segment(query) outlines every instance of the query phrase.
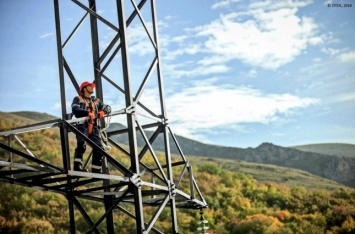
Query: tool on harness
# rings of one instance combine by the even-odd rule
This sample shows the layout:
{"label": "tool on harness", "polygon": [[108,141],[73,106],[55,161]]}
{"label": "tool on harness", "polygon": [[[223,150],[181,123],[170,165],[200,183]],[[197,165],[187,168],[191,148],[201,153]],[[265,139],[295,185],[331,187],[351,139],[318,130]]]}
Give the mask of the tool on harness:
{"label": "tool on harness", "polygon": [[92,101],[90,100],[88,109],[89,113],[88,115],[90,118],[91,119],[87,120],[88,128],[88,136],[91,136],[95,122],[95,111],[92,105]]}

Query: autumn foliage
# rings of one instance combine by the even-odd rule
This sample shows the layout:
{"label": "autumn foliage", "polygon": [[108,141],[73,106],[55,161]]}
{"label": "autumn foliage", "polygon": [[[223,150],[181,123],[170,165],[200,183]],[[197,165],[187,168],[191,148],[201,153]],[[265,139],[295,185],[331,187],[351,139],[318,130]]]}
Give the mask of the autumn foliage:
{"label": "autumn foliage", "polygon": [[[243,234],[254,233],[275,233],[284,234],[293,233],[318,234],[355,233],[355,189],[344,187],[336,189],[313,189],[300,186],[288,186],[282,183],[266,182],[259,182],[250,175],[226,170],[215,162],[207,161],[193,166],[195,179],[209,206],[204,212],[204,216],[208,223],[209,228],[208,232],[216,234],[239,233]],[[42,233],[68,233],[70,229],[68,205],[67,199],[62,195],[11,184],[0,182],[1,197],[0,202],[0,233]],[[30,146],[35,155],[60,166],[61,160],[58,132],[46,130],[37,135],[23,136],[22,141]],[[198,233],[199,210],[192,210],[178,209],[179,233]],[[114,212],[115,228],[120,233],[135,233],[135,223],[133,219],[118,212]],[[85,200],[81,203],[89,215],[95,220],[105,213],[103,204]],[[155,227],[166,233],[171,233],[170,212],[167,208],[161,215]],[[76,233],[85,233],[88,227],[85,220],[76,210]],[[10,123],[3,120],[0,124],[0,130],[11,128]],[[144,212],[148,215],[153,214],[154,208],[147,207]],[[6,153],[0,149],[1,160],[7,159]],[[105,233],[104,223],[98,227],[101,233]],[[181,183],[181,190],[188,189],[188,184]],[[7,141],[0,139],[2,143]]]}

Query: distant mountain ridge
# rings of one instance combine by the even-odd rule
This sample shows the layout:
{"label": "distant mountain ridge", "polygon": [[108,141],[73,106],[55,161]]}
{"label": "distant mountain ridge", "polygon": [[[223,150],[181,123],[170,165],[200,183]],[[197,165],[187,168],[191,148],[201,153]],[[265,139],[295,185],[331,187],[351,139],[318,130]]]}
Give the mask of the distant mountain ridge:
{"label": "distant mountain ridge", "polygon": [[290,147],[296,149],[303,151],[318,153],[322,154],[333,155],[349,157],[355,157],[355,146],[354,144],[334,143],[323,143],[321,144],[311,144],[295,146]]}
{"label": "distant mountain ridge", "polygon": [[[332,152],[327,154],[318,152],[324,152],[324,148],[322,149],[309,145],[305,148],[301,146],[291,147],[283,147],[275,145],[271,143],[263,143],[255,148],[246,148],[228,147],[206,144],[190,139],[176,135],[176,138],[184,154],[192,156],[201,156],[213,158],[230,159],[257,163],[274,165],[304,170],[311,173],[337,182],[348,186],[355,187],[355,157],[342,156],[337,149],[340,147],[333,147]],[[17,112],[12,114],[22,117],[29,116],[32,118],[42,121],[50,119],[57,119],[57,118],[46,114],[31,112]],[[153,143],[153,148],[158,151],[163,150],[163,140],[160,135]],[[128,145],[128,139],[126,134],[112,136],[114,139],[124,145]],[[125,128],[125,126],[113,122],[108,130],[108,133],[114,131]],[[138,140],[137,141],[139,147],[145,146],[144,139],[137,133]],[[172,139],[170,139],[171,152],[176,155],[178,151],[174,144]],[[347,155],[351,155],[351,150],[355,146],[350,144],[348,147]],[[146,131],[148,138],[152,135],[152,131]],[[332,147],[332,144],[327,144],[327,147]],[[355,151],[352,155],[355,155]]]}
{"label": "distant mountain ridge", "polygon": [[[283,147],[275,145],[271,143],[263,143],[255,148],[246,148],[228,147],[206,144],[200,142],[176,135],[176,138],[182,150],[185,155],[200,156],[215,158],[220,158],[231,159],[264,164],[268,164],[304,170],[311,173],[337,182],[348,186],[355,187],[355,157],[338,156],[335,149],[333,150],[331,154],[323,154],[315,152],[317,148],[312,148],[313,152],[301,150],[299,150],[295,147]],[[156,150],[163,150],[163,139],[158,137],[152,146]],[[121,142],[123,144],[128,144],[127,135],[123,134],[122,135],[113,137],[115,141]],[[122,125],[113,123],[107,131],[112,131],[126,128]],[[170,143],[171,152],[175,154],[179,153],[171,138]],[[137,134],[138,147],[143,147],[145,143],[142,137]],[[153,133],[146,131],[148,138]],[[333,144],[327,144],[329,148]]]}

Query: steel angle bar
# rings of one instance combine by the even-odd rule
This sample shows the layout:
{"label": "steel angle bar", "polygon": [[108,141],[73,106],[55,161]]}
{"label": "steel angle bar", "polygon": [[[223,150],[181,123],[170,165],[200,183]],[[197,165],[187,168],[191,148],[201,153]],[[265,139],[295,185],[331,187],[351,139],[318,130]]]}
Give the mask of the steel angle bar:
{"label": "steel angle bar", "polygon": [[58,66],[59,78],[60,90],[61,104],[62,118],[67,118],[66,105],[65,84],[63,64],[63,58],[61,31],[60,19],[59,4],[59,0],[53,0],[54,8],[55,22],[57,51]]}
{"label": "steel angle bar", "polygon": [[63,57],[63,66],[72,83],[76,89],[77,90],[79,90],[79,86],[72,71],[71,70],[69,65],[66,60],[64,56]]}
{"label": "steel angle bar", "polygon": [[189,175],[190,191],[192,200],[195,196],[194,193],[194,185],[193,183],[194,179],[193,175],[193,171],[191,167],[188,167]]}
{"label": "steel angle bar", "polygon": [[136,119],[136,123],[143,137],[145,142],[146,142],[146,146],[147,146],[155,162],[158,167],[160,172],[162,175],[164,179],[165,183],[169,180],[168,179],[160,164],[160,163],[150,142],[147,138],[147,137],[144,131],[138,121]]}
{"label": "steel angle bar", "polygon": [[[145,197],[150,197],[154,195],[164,195],[168,194],[168,192],[165,188],[165,190],[157,189],[152,190],[146,189],[142,189],[142,195]],[[162,198],[153,197],[155,198],[151,198],[144,201],[145,202],[149,202],[158,201]]]}
{"label": "steel angle bar", "polygon": [[86,11],[90,13],[93,16],[98,19],[109,27],[113,29],[114,31],[119,32],[119,28],[118,28],[114,25],[99,15],[94,11],[83,4],[80,1],[74,0],[71,1],[75,3]]}
{"label": "steel angle bar", "polygon": [[98,146],[91,140],[72,125],[65,120],[62,120],[65,125],[73,131],[75,135],[79,135],[92,147],[96,150],[102,155],[106,157],[109,162],[117,169],[126,175],[132,175],[132,172],[130,171],[120,163],[116,160],[113,158],[100,147]]}
{"label": "steel angle bar", "polygon": [[[0,173],[0,178],[6,178],[10,176],[12,178],[17,179],[22,178],[24,177],[19,177],[16,175],[27,173],[32,172],[34,171],[29,171],[25,169],[19,169],[17,170],[1,170]],[[15,177],[16,176],[18,177]]]}
{"label": "steel angle bar", "polygon": [[163,191],[167,191],[168,193],[169,189],[167,186],[164,186],[156,184],[150,182],[142,181],[142,186],[145,186],[153,188],[162,190]]}
{"label": "steel angle bar", "polygon": [[[28,171],[33,171],[37,172],[38,170],[38,169],[32,166],[30,166],[25,164],[9,162],[4,161],[0,161],[0,167],[8,167],[12,168],[21,169]],[[11,170],[8,171],[11,172]]]}
{"label": "steel angle bar", "polygon": [[198,186],[194,178],[193,179],[193,183],[197,192],[198,192],[198,194],[201,200],[203,200],[203,201],[206,205],[207,207],[207,204]]}
{"label": "steel angle bar", "polygon": [[[90,117],[80,117],[82,118],[77,118],[68,120],[64,120],[67,122],[65,123],[71,124],[75,126],[75,125],[84,123],[87,119],[88,121]],[[121,110],[111,112],[108,116],[107,114],[106,117],[111,116],[113,116],[123,114],[125,113],[125,109],[121,109]],[[63,121],[62,119],[61,121]]]}
{"label": "steel angle bar", "polygon": [[[116,35],[118,36],[115,36],[107,48],[104,52],[99,58],[97,62],[96,66],[100,66],[103,61],[106,57],[114,45],[115,45],[119,38],[119,34]],[[98,76],[103,76],[103,74],[107,68],[111,63],[112,61],[115,57],[121,48],[121,44],[119,44],[115,50],[113,52],[101,70],[97,70],[98,72]]]}
{"label": "steel angle bar", "polygon": [[[62,177],[52,177],[54,178],[50,177],[52,178],[43,179],[40,181],[44,184],[52,183],[63,182],[67,182],[68,180],[67,174],[60,174],[64,176]],[[76,179],[72,177],[71,177],[70,179]],[[58,184],[59,186],[62,184]]]}
{"label": "steel angle bar", "polygon": [[38,185],[34,186],[32,182],[26,181],[19,181],[18,179],[9,177],[0,177],[1,182],[2,181],[5,181],[12,184],[15,184],[23,186],[30,187],[34,189],[36,189],[46,191],[58,193],[63,195],[67,192],[66,191],[62,190],[57,190],[53,189],[49,186],[42,185]]}
{"label": "steel angle bar", "polygon": [[148,225],[146,229],[143,233],[149,233],[153,226],[157,220],[159,216],[163,210],[166,206],[169,200],[169,196],[167,195],[164,199],[160,206],[159,207],[153,215],[152,218],[148,224]]}
{"label": "steel angle bar", "polygon": [[72,37],[77,31],[84,21],[85,19],[89,14],[89,12],[86,12],[84,15],[75,27],[67,38],[65,42],[63,43],[62,48],[63,49],[64,49],[66,45]]}
{"label": "steel angle bar", "polygon": [[[128,128],[123,129],[110,131],[107,131],[107,133],[109,137],[115,135],[123,134],[124,133],[128,133]],[[152,123],[150,124],[142,125],[143,130],[144,129],[160,126],[162,124],[158,123]],[[140,130],[137,128],[136,126],[136,130]]]}
{"label": "steel angle bar", "polygon": [[127,156],[129,156],[129,152],[122,147],[115,141],[111,138],[109,137],[108,139],[110,143],[121,151]]}
{"label": "steel angle bar", "polygon": [[[165,183],[167,182],[159,175],[154,171],[154,168],[152,171],[151,167],[148,166],[141,162],[140,161],[140,165],[149,173],[157,178],[161,181]],[[156,171],[158,168],[155,168]]]}
{"label": "steel angle bar", "polygon": [[152,72],[154,67],[156,67],[157,61],[157,57],[155,57],[152,62],[139,88],[134,99],[135,102],[138,102],[143,92],[148,80],[150,79]]}
{"label": "steel angle bar", "polygon": [[100,196],[109,195],[116,195],[122,192],[108,191],[102,191],[107,188],[111,188],[115,186],[97,186],[99,187],[95,187],[81,190],[77,190],[73,192],[73,195],[78,196],[86,195],[87,196],[102,195]]}
{"label": "steel angle bar", "polygon": [[[18,142],[19,142],[22,147],[32,156],[35,157],[35,156],[27,147],[18,137],[17,135],[14,135],[14,137],[17,141]],[[40,164],[39,166],[41,167],[45,167],[44,166]]]}
{"label": "steel angle bar", "polygon": [[48,172],[54,172],[56,173],[63,172],[63,169],[61,169],[48,163],[41,160],[32,156],[26,154],[20,151],[6,145],[2,143],[0,143],[0,148],[2,148],[13,153],[18,155],[24,158],[39,164],[44,166],[43,170],[44,169],[48,169]]}
{"label": "steel angle bar", "polygon": [[[161,132],[161,125],[158,125],[158,126],[155,132],[153,133],[148,142],[151,144],[153,143]],[[140,158],[138,159],[142,159],[144,155],[147,151],[149,148],[147,143],[142,149],[138,157]],[[142,127],[143,129],[145,128],[143,127]]]}
{"label": "steel angle bar", "polygon": [[[136,219],[136,216],[126,209],[121,206],[118,205],[115,207],[127,215],[134,219]],[[164,233],[157,229],[153,227],[151,230],[152,231],[155,233],[160,234],[164,234]],[[145,225],[149,225],[147,224],[149,223],[145,222],[144,221]]]}
{"label": "steel angle bar", "polygon": [[137,115],[145,117],[149,119],[154,120],[161,123],[164,121],[162,119],[157,117],[146,115],[138,111],[135,111],[135,112]]}
{"label": "steel angle bar", "polygon": [[[104,51],[100,57],[97,63],[98,63],[97,65],[101,64],[113,47],[120,38],[120,32],[118,31],[116,36],[113,39],[108,46]],[[99,74],[101,77],[101,74],[105,71],[107,67],[115,56],[121,47],[121,44],[118,45],[118,46],[110,57],[107,62],[101,70],[100,72],[99,70]],[[130,16],[126,22],[127,28],[133,20],[137,14],[137,13],[135,10]],[[146,0],[145,1],[141,1],[139,5],[138,6],[139,9],[141,9],[146,1]]]}
{"label": "steel angle bar", "polygon": [[36,156],[28,149],[28,148],[19,138],[17,135],[14,135],[14,139],[25,149],[28,153],[29,154],[34,157]]}
{"label": "steel angle bar", "polygon": [[[161,117],[157,115],[147,107],[145,105],[138,101],[139,102],[135,102],[135,103],[147,112],[152,116],[157,118],[157,120],[158,118],[160,123],[161,121]],[[101,76],[115,87],[124,94],[125,94],[125,90],[123,89],[119,86],[117,84],[104,74],[102,72]]]}
{"label": "steel angle bar", "polygon": [[[185,165],[186,163],[182,161],[178,162],[175,162],[171,163],[171,166],[174,167],[182,165]],[[165,164],[160,166],[163,168],[167,168],[167,165]],[[149,168],[152,170],[156,170],[159,168]]]}
{"label": "steel angle bar", "polygon": [[[88,179],[84,180],[73,182],[64,183],[59,185],[55,185],[51,187],[54,189],[59,189],[61,188],[66,189],[68,186],[68,184],[70,188],[75,188],[81,186],[86,185],[90,183],[101,181],[100,179]],[[72,178],[70,179],[75,179],[73,178]],[[68,182],[68,179],[67,180]]]}
{"label": "steel angle bar", "polygon": [[82,177],[90,177],[98,179],[111,180],[126,182],[129,182],[129,178],[128,177],[124,177],[115,175],[112,175],[97,173],[84,172],[78,171],[68,171],[68,175],[70,175]]}
{"label": "steel angle bar", "polygon": [[[125,90],[122,88],[117,84],[109,78],[109,77],[102,73],[103,74],[99,74],[105,79],[112,85],[116,88],[122,93],[125,94]],[[96,71],[101,71],[99,70],[98,70]]]}
{"label": "steel angle bar", "polygon": [[[164,181],[164,179],[153,171],[157,169],[153,169],[152,171],[152,168],[146,165],[140,161],[141,162],[139,162],[142,167],[147,171],[153,175],[157,178],[162,181]],[[125,153],[126,156],[130,157],[130,156],[129,152],[128,152],[114,141],[110,138],[108,138],[111,144],[112,144],[119,149],[124,153]]]}
{"label": "steel angle bar", "polygon": [[43,173],[45,174],[40,174],[29,176],[18,178],[19,181],[24,180],[31,181],[35,184],[38,184],[40,181],[40,184],[54,183],[52,182],[43,183],[43,179],[49,177],[56,175],[59,175],[56,173]]}
{"label": "steel angle bar", "polygon": [[[72,197],[73,201],[72,199],[74,205],[75,205],[82,215],[84,219],[91,228],[94,224],[94,223],[88,214],[77,199],[78,198]],[[95,227],[92,231],[95,233],[100,234],[99,230],[96,228]],[[68,197],[67,198],[69,201]]]}
{"label": "steel angle bar", "polygon": [[25,126],[21,127],[15,128],[14,129],[2,132],[0,132],[0,136],[6,136],[13,135],[35,131],[46,129],[50,128],[57,127],[60,120],[61,119],[55,119],[57,120],[53,120],[35,124]]}
{"label": "steel angle bar", "polygon": [[134,7],[137,13],[144,28],[151,42],[155,49],[157,48],[157,46],[155,42],[150,34],[148,30],[145,22],[143,17],[140,12],[140,8],[139,10],[134,0],[131,0],[132,4]]}
{"label": "steel angle bar", "polygon": [[[148,117],[151,118],[153,117],[154,120],[157,120],[158,122],[162,122],[160,116],[156,114],[148,108],[143,104],[140,102],[135,100],[135,98],[133,98],[134,102],[144,110],[152,116],[152,117]],[[124,94],[125,94],[125,91],[113,81],[108,77],[104,74],[102,72],[101,76],[114,86],[120,91]],[[155,116],[156,119],[154,119]],[[142,115],[144,114],[139,114]]]}
{"label": "steel angle bar", "polygon": [[161,116],[156,114],[143,104],[141,102],[137,102],[135,103],[147,112],[152,116],[156,117],[157,118],[161,119]]}
{"label": "steel angle bar", "polygon": [[182,180],[183,176],[184,175],[186,171],[189,166],[189,165],[188,161],[187,163],[185,163],[183,168],[180,174],[179,178],[176,183],[176,188],[177,188]]}
{"label": "steel angle bar", "polygon": [[109,213],[113,211],[113,210],[117,205],[118,204],[121,202],[121,198],[125,196],[128,192],[129,191],[124,191],[126,192],[122,195],[120,199],[118,199],[115,201],[113,203],[106,211],[96,222],[89,231],[89,232],[91,231],[99,225],[105,218]]}
{"label": "steel angle bar", "polygon": [[186,163],[187,161],[187,160],[177,140],[174,134],[169,126],[167,126],[167,127],[174,142],[182,158]]}
{"label": "steel angle bar", "polygon": [[[84,195],[97,196],[95,197],[102,196],[116,196],[114,197],[118,196],[120,197],[122,196],[124,192],[120,191],[90,191],[92,192],[88,191],[78,191],[77,194]],[[126,191],[128,190],[123,190]]]}
{"label": "steel angle bar", "polygon": [[196,199],[192,199],[185,193],[180,190],[176,190],[177,195],[181,196],[181,197],[185,198],[185,201],[191,204],[194,204],[193,208],[194,207],[196,207],[196,209],[202,208],[206,208],[207,206],[208,205],[204,202],[200,201]]}
{"label": "steel angle bar", "polygon": [[[130,24],[136,16],[138,13],[137,11],[133,11],[132,13],[128,18],[126,22],[126,25],[129,26]],[[142,7],[143,7],[147,0],[144,0],[140,1],[140,2],[137,7],[140,11]]]}

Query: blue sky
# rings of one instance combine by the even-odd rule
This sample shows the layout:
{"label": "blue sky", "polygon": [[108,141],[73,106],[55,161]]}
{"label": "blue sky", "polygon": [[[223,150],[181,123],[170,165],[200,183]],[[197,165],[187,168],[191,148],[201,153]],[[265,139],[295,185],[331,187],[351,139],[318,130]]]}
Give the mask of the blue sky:
{"label": "blue sky", "polygon": [[[167,112],[170,125],[174,133],[207,143],[240,147],[255,147],[265,141],[284,146],[331,142],[355,144],[355,39],[355,0],[324,1],[320,0],[250,1],[232,0],[174,1],[156,0],[159,25],[159,35]],[[0,47],[0,99],[0,111],[6,112],[28,110],[48,113],[57,116],[61,116],[53,1],[36,0],[0,0],[0,25],[2,32]],[[78,81],[92,80],[90,37],[86,20],[64,52]],[[143,30],[135,20],[128,30],[131,77],[141,77],[149,65],[152,49]],[[85,12],[69,1],[61,1],[62,34],[65,39]],[[122,97],[104,81],[104,101],[117,111],[125,105]],[[98,13],[116,24],[113,0],[101,1],[97,0]],[[145,89],[144,97],[153,109],[158,108],[156,86],[152,81]],[[115,34],[107,27],[99,24],[100,36],[100,47],[102,52]],[[107,74],[113,77],[121,72],[118,61],[107,70]],[[66,86],[67,110],[75,93],[72,86]],[[132,9],[129,1],[125,1],[127,13]],[[141,79],[132,80],[136,90]],[[145,21],[150,25],[151,19]]]}

